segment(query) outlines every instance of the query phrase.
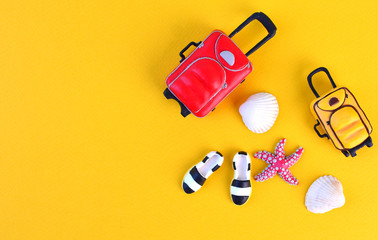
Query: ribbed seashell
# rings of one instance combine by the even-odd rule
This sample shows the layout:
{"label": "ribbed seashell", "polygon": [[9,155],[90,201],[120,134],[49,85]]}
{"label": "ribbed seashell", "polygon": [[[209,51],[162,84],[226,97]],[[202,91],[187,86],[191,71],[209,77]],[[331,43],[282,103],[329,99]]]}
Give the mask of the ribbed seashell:
{"label": "ribbed seashell", "polygon": [[315,180],[308,190],[305,199],[305,204],[307,208],[310,212],[317,213],[324,213],[336,208],[342,207],[345,203],[345,198],[343,193],[343,189],[342,185],[338,179],[331,175],[327,175],[319,178]]}
{"label": "ribbed seashell", "polygon": [[251,96],[247,99],[247,101],[240,106],[239,111],[242,117],[244,123],[248,129],[255,133],[263,133],[267,131],[272,127],[275,122],[279,112],[279,108],[277,100],[272,94],[261,92],[263,93],[258,93]]}

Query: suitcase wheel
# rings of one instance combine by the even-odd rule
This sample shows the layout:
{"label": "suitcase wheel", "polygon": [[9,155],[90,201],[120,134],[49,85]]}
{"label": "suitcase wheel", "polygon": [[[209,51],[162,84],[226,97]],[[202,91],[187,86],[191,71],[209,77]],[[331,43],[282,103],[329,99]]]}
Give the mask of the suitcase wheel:
{"label": "suitcase wheel", "polygon": [[366,141],[366,146],[370,147],[369,148],[373,146],[373,145],[371,137],[369,137]]}
{"label": "suitcase wheel", "polygon": [[351,156],[351,157],[355,157],[357,155],[355,150],[351,149],[350,151],[349,149],[349,152]]}
{"label": "suitcase wheel", "polygon": [[345,150],[341,152],[347,157],[349,157],[349,155],[348,151]]}
{"label": "suitcase wheel", "polygon": [[181,114],[184,118],[185,117],[191,113],[185,106],[182,102],[177,99],[167,87],[164,91],[164,96],[168,99],[172,99],[176,100],[179,104],[181,108]]}

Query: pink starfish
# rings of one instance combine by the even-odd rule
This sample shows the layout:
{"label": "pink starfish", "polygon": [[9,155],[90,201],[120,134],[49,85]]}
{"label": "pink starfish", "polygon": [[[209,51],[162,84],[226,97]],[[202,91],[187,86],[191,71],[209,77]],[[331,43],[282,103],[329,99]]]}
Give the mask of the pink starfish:
{"label": "pink starfish", "polygon": [[269,152],[265,151],[260,151],[255,154],[254,157],[262,160],[268,163],[269,165],[264,171],[257,175],[254,179],[262,182],[273,177],[277,172],[282,179],[284,179],[288,183],[294,185],[298,185],[298,180],[292,174],[288,168],[294,165],[300,158],[303,152],[303,148],[301,147],[297,149],[295,153],[287,157],[285,155],[284,147],[286,140],[284,137],[277,145],[275,149],[275,155]]}

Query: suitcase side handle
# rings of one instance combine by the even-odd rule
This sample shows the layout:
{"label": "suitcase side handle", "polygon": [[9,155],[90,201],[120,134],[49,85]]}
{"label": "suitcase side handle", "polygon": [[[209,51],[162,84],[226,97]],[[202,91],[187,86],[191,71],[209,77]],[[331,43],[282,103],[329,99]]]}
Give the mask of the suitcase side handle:
{"label": "suitcase side handle", "polygon": [[321,138],[327,137],[328,140],[329,138],[327,134],[325,134],[321,135],[318,130],[317,127],[318,126],[320,125],[319,121],[317,119],[317,124],[314,125],[314,129],[318,136]]}
{"label": "suitcase side handle", "polygon": [[261,12],[257,12],[255,13],[254,13],[248,18],[230,34],[229,37],[231,38],[241,30],[252,21],[254,20],[258,20],[265,27],[268,32],[268,35],[264,38],[251,49],[244,55],[248,56],[254,52],[264,44],[275,35],[277,28],[268,16]]}
{"label": "suitcase side handle", "polygon": [[317,99],[319,96],[319,95],[315,89],[312,83],[312,79],[313,75],[317,73],[322,71],[326,73],[334,89],[335,87],[336,89],[336,85],[333,80],[328,70],[324,67],[320,67],[314,70],[309,74],[307,78],[308,82],[309,85],[312,91],[316,97]]}
{"label": "suitcase side handle", "polygon": [[180,63],[184,60],[185,60],[185,56],[184,53],[187,49],[188,50],[189,47],[193,45],[193,46],[198,47],[201,43],[201,41],[197,43],[193,41],[189,43],[179,54],[181,58]]}

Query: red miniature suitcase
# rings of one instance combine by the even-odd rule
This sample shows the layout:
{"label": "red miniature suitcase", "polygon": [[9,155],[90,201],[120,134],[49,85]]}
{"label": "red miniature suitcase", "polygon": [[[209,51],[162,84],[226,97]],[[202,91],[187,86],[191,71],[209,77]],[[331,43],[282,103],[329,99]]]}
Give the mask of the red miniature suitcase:
{"label": "red miniature suitcase", "polygon": [[[209,113],[233,90],[239,85],[252,70],[252,65],[248,58],[249,55],[255,51],[276,34],[276,27],[272,21],[262,12],[258,12],[253,14],[228,36],[220,30],[215,30],[202,42],[197,43],[193,42],[189,43],[180,53],[181,58],[179,66],[169,74],[166,80],[167,89],[165,89],[164,94],[167,99],[175,99],[181,105],[181,115],[185,117],[191,113],[198,117],[204,117]],[[268,35],[255,46],[245,54],[243,53],[231,39],[237,33],[253,20],[259,20],[268,31]],[[189,56],[185,58],[184,53],[192,45],[197,47]]]}

